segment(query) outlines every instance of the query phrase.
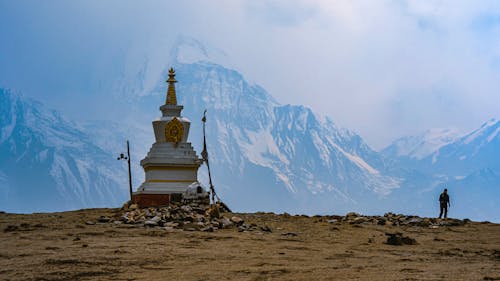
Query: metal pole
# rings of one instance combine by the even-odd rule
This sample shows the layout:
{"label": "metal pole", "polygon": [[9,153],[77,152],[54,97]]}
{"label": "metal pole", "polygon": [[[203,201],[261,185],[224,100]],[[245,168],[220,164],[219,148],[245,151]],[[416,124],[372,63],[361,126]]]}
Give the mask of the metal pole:
{"label": "metal pole", "polygon": [[132,188],[131,170],[130,149],[129,148],[129,142],[127,139],[127,154],[128,160],[127,158],[128,164],[128,170],[129,186],[130,200],[132,200],[132,193],[133,195]]}

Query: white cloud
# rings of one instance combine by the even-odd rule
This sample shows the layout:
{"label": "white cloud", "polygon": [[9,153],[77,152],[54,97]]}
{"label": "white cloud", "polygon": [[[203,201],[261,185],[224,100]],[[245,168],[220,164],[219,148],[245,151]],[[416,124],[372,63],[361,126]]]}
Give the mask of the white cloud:
{"label": "white cloud", "polygon": [[[57,95],[56,89],[62,88],[60,96],[51,98],[63,104],[64,93],[81,88],[85,81],[100,79],[117,65],[131,65],[145,57],[156,57],[157,62],[166,60],[169,45],[178,34],[186,34],[223,50],[246,76],[265,88],[282,103],[303,104],[331,117],[339,124],[358,131],[373,146],[380,147],[401,134],[416,133],[428,128],[452,126],[464,129],[472,129],[491,117],[500,117],[500,85],[500,3],[495,1],[360,1],[303,0],[287,1],[240,1],[118,1],[114,2],[68,1],[43,3],[45,8],[31,2],[27,5],[13,3],[0,7],[0,35],[13,41],[0,45],[0,84],[13,83],[16,89],[30,81],[29,93],[45,87]],[[22,20],[27,16],[34,25],[29,26]],[[48,65],[52,66],[49,72],[39,73]],[[126,61],[121,53],[129,53]],[[68,78],[61,82],[61,74]]]}

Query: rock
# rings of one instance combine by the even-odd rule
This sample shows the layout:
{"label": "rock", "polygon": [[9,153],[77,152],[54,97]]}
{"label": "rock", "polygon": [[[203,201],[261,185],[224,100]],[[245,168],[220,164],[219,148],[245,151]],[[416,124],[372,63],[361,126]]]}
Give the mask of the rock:
{"label": "rock", "polygon": [[185,231],[195,231],[200,230],[200,229],[199,225],[198,225],[194,223],[186,223],[188,224],[184,224],[182,228]]}
{"label": "rock", "polygon": [[396,245],[398,246],[403,245],[413,245],[417,244],[416,240],[412,238],[405,236],[402,235],[402,233],[385,233],[388,237],[386,243],[386,244],[391,245]]}
{"label": "rock", "polygon": [[500,250],[494,250],[492,256],[493,254],[493,256],[495,259],[500,260]]}
{"label": "rock", "polygon": [[220,210],[218,205],[217,204],[213,204],[208,210],[207,213],[210,218],[220,218]]}
{"label": "rock", "polygon": [[196,214],[194,215],[195,221],[200,222],[205,222],[206,220],[206,219],[203,215],[199,214]]}
{"label": "rock", "polygon": [[165,228],[166,227],[170,227],[174,228],[179,226],[179,223],[174,222],[171,221],[164,223]]}
{"label": "rock", "polygon": [[188,205],[182,205],[181,208],[181,210],[187,213],[188,213],[192,211],[192,207]]}
{"label": "rock", "polygon": [[4,232],[11,232],[16,231],[18,230],[18,226],[16,225],[8,225],[4,230]]}
{"label": "rock", "polygon": [[185,218],[181,218],[185,221],[190,222],[194,222],[195,220],[196,219],[192,216],[188,215],[186,216],[183,217]]}
{"label": "rock", "polygon": [[359,216],[361,217],[355,217],[354,219],[350,220],[350,224],[359,224],[364,223],[368,221],[369,220],[365,217]]}
{"label": "rock", "polygon": [[130,202],[127,202],[123,204],[121,208],[121,210],[128,210],[129,208],[129,206]]}
{"label": "rock", "polygon": [[351,212],[347,213],[344,217],[344,220],[353,220],[355,218],[361,216],[357,213],[353,212]]}
{"label": "rock", "polygon": [[110,221],[112,219],[106,216],[101,216],[96,220],[100,223],[106,223]]}
{"label": "rock", "polygon": [[[118,224],[133,225],[136,227],[155,227],[159,226],[168,231],[174,230],[197,231],[205,231],[210,232],[221,229],[225,229],[237,226],[245,231],[252,231],[261,230],[265,232],[271,232],[270,228],[266,226],[260,228],[253,223],[249,226],[244,224],[244,220],[240,217],[234,215],[230,218],[222,217],[220,203],[215,204],[210,206],[208,202],[197,200],[185,200],[181,202],[174,202],[165,207],[152,208],[146,208],[140,209],[139,206],[132,206],[133,204],[121,210],[124,213],[115,217],[120,217],[120,221],[114,221],[110,219],[108,222],[112,222]],[[103,218],[101,221],[107,220]]]}
{"label": "rock", "polygon": [[384,217],[381,217],[377,219],[377,225],[385,225],[387,221]]}
{"label": "rock", "polygon": [[85,224],[88,225],[95,225],[95,222],[91,221],[86,221]]}
{"label": "rock", "polygon": [[395,215],[391,212],[387,212],[389,213],[385,213],[384,216],[384,217],[389,218],[391,218]]}
{"label": "rock", "polygon": [[158,226],[158,221],[150,220],[148,220],[144,222],[144,226],[152,227],[154,226]]}
{"label": "rock", "polygon": [[294,232],[288,232],[280,234],[283,236],[290,236],[294,237],[299,235],[298,234]]}
{"label": "rock", "polygon": [[233,216],[233,218],[232,216],[230,220],[232,220],[230,221],[237,225],[240,225],[244,223],[244,220],[241,218],[236,216]]}
{"label": "rock", "polygon": [[132,212],[129,212],[125,213],[122,217],[122,221],[125,223],[130,224],[134,224],[135,222],[134,213]]}
{"label": "rock", "polygon": [[222,228],[227,228],[233,226],[233,224],[230,220],[226,218],[222,218],[219,222],[219,224],[221,227]]}
{"label": "rock", "polygon": [[350,212],[345,215],[347,217],[356,217],[361,216],[357,213],[353,212]]}
{"label": "rock", "polygon": [[194,212],[200,215],[204,215],[206,210],[206,208],[196,207],[194,209],[193,207],[193,212]]}
{"label": "rock", "polygon": [[135,210],[139,209],[139,208],[138,204],[131,204],[129,207],[130,210]]}
{"label": "rock", "polygon": [[214,232],[214,227],[210,226],[202,228],[199,230],[206,232]]}
{"label": "rock", "polygon": [[265,232],[272,232],[271,228],[270,228],[267,226],[261,226],[260,229]]}
{"label": "rock", "polygon": [[336,219],[330,219],[326,221],[329,223],[336,223],[339,221]]}
{"label": "rock", "polygon": [[423,227],[427,227],[432,224],[431,223],[430,219],[426,218],[424,218],[419,224],[418,222],[418,226]]}
{"label": "rock", "polygon": [[445,220],[440,222],[440,225],[447,226],[461,226],[465,224],[465,222],[461,220],[457,219],[445,219]]}
{"label": "rock", "polygon": [[422,223],[423,219],[419,218],[412,218],[408,220],[407,223],[411,225],[420,225],[418,224]]}

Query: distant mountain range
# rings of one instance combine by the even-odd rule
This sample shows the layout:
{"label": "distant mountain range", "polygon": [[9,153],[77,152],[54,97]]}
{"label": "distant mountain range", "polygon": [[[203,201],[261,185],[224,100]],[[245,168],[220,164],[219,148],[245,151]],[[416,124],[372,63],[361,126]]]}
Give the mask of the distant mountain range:
{"label": "distant mountain range", "polygon": [[[500,197],[500,121],[492,118],[478,129],[459,137],[435,150],[417,161],[404,155],[395,159],[400,165],[424,175],[427,179],[427,184],[420,187],[422,191],[439,188],[438,192],[447,187],[455,201],[455,215],[462,217],[471,217],[476,219],[487,218],[496,221],[500,221],[498,202]],[[383,151],[391,151],[390,147]]]}
{"label": "distant mountain range", "polygon": [[381,151],[384,156],[390,158],[406,158],[416,160],[420,160],[430,155],[440,149],[440,148],[457,140],[460,136],[457,130],[453,129],[431,129],[418,136],[407,136],[397,139],[390,145]]}
{"label": "distant mountain range", "polygon": [[[401,138],[380,152],[373,151],[360,136],[349,130],[338,126],[328,117],[319,116],[304,106],[281,105],[260,86],[247,82],[239,72],[213,59],[209,50],[196,40],[181,38],[172,49],[172,59],[154,79],[148,71],[140,70],[127,85],[121,85],[122,95],[114,94],[129,107],[123,120],[74,124],[66,120],[53,111],[47,110],[40,104],[6,90],[0,91],[0,130],[0,178],[1,210],[22,212],[46,211],[103,206],[116,206],[128,199],[125,165],[116,160],[116,153],[123,149],[125,139],[131,139],[135,189],[143,179],[143,172],[138,164],[153,142],[152,120],[160,116],[159,106],[164,102],[166,69],[172,64],[176,70],[178,100],[184,107],[183,115],[192,120],[190,139],[199,153],[202,139],[200,120],[204,109],[208,110],[207,133],[208,146],[216,189],[224,201],[237,211],[266,211],[314,214],[319,213],[344,213],[350,211],[373,213],[395,211],[435,216],[437,196],[444,186],[449,188],[452,199],[451,216],[500,221],[498,202],[500,191],[500,152],[499,121],[491,120],[473,132],[462,137],[453,130],[431,130],[420,136]],[[200,169],[200,179],[206,183],[205,166]]]}
{"label": "distant mountain range", "polygon": [[2,210],[17,212],[61,211],[71,209],[108,206],[118,206],[127,198],[125,182],[117,175],[117,171],[123,169],[113,159],[111,154],[103,150],[92,141],[81,127],[63,118],[55,111],[46,109],[41,103],[25,98],[8,90],[0,89],[0,162],[0,205]]}

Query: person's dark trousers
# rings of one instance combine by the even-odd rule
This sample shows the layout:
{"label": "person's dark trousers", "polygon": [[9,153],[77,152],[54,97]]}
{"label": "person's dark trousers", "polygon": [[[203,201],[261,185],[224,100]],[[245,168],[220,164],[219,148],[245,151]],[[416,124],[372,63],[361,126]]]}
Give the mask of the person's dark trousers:
{"label": "person's dark trousers", "polygon": [[447,218],[447,207],[448,207],[446,203],[443,204],[442,202],[440,205],[440,211],[439,218],[441,218],[443,214],[444,211],[444,218]]}

